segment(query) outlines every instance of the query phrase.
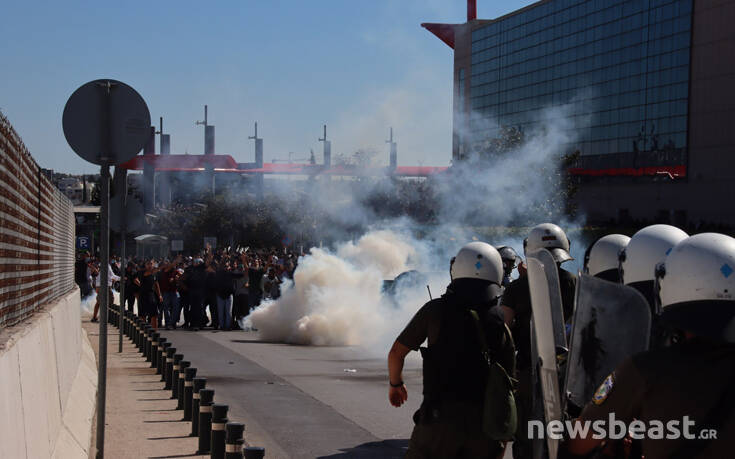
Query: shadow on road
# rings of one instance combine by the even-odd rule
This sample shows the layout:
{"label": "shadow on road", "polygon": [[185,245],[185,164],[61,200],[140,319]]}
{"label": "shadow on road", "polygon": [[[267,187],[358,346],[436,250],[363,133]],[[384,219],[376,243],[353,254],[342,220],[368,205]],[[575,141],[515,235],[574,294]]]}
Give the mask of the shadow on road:
{"label": "shadow on road", "polygon": [[325,456],[321,456],[317,459],[354,458],[374,458],[378,457],[383,458],[404,458],[408,444],[408,439],[399,439],[395,440],[386,440],[375,442],[364,443],[353,448],[344,449],[340,449],[341,453]]}
{"label": "shadow on road", "polygon": [[196,457],[200,457],[200,455],[194,454],[182,454],[184,455],[179,455],[159,456],[150,456],[149,459],[166,459],[181,458]]}

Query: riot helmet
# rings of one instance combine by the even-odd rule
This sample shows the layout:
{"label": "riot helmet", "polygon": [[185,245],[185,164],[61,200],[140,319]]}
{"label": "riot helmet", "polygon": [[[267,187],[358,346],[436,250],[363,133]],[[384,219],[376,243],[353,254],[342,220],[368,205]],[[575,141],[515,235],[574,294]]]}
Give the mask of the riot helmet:
{"label": "riot helmet", "polygon": [[562,229],[558,226],[552,223],[542,223],[532,228],[528,236],[524,241],[524,253],[527,254],[541,248],[547,249],[552,255],[555,261],[560,264],[573,259],[569,252],[570,248],[570,241]]}
{"label": "riot helmet", "polygon": [[702,233],[685,239],[675,245],[668,256],[655,268],[655,284],[654,291],[656,303],[662,312],[661,319],[664,323],[699,336],[735,343],[735,239],[726,235],[714,233]]}
{"label": "riot helmet", "polygon": [[589,246],[585,254],[583,271],[587,274],[610,281],[616,282],[620,282],[619,269],[619,252],[627,246],[631,238],[621,234],[609,234],[598,239]]}
{"label": "riot helmet", "polygon": [[473,279],[485,281],[491,284],[493,292],[499,295],[503,277],[503,263],[500,255],[496,249],[489,244],[482,242],[471,242],[462,247],[454,258],[452,258],[450,266],[450,276],[453,282],[460,279]]}
{"label": "riot helmet", "polygon": [[629,285],[640,291],[647,299],[652,306],[654,305],[653,290],[654,272],[657,264],[664,260],[674,245],[688,237],[687,233],[674,226],[662,224],[657,224],[643,228],[634,234],[626,247],[619,253],[619,263],[620,277],[625,285]]}
{"label": "riot helmet", "polygon": [[509,246],[498,246],[497,249],[502,259],[504,273],[503,280],[503,286],[506,286],[510,283],[513,270],[518,266],[522,260],[521,258],[513,248]]}

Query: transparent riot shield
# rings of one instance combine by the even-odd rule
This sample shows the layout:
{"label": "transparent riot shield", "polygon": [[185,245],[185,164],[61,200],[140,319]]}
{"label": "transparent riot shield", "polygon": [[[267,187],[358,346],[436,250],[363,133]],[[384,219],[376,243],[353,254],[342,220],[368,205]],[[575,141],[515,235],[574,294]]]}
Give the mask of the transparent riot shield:
{"label": "transparent riot shield", "polygon": [[607,376],[625,359],[634,354],[648,349],[651,325],[650,307],[643,295],[633,288],[607,281],[581,273],[577,282],[577,290],[575,298],[575,309],[565,383],[565,393],[569,402],[580,408],[590,401],[595,391]]}
{"label": "transparent riot shield", "polygon": [[[541,392],[543,399],[543,410],[546,424],[555,420],[562,421],[562,408],[559,378],[558,357],[566,354],[567,349],[561,292],[559,286],[558,269],[551,253],[544,248],[527,255],[529,288],[533,317],[533,336],[536,346],[537,361],[532,363],[537,368],[538,376],[533,382],[540,385]],[[548,458],[556,459],[558,451],[558,440],[547,437],[546,445],[548,449]]]}

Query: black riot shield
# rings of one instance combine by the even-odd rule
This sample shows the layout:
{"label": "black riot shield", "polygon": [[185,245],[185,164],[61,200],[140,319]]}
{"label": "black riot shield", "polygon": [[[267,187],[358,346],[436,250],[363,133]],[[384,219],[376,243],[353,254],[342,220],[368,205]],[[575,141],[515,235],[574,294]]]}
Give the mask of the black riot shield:
{"label": "black riot shield", "polygon": [[[544,248],[527,255],[529,287],[533,317],[533,338],[535,342],[537,361],[533,363],[537,370],[538,377],[533,382],[539,384],[543,400],[543,410],[546,423],[562,420],[562,408],[559,376],[558,357],[566,354],[567,349],[561,292],[559,284],[557,264],[550,253]],[[558,452],[558,440],[547,437],[546,445],[548,449],[548,458],[556,459]]]}
{"label": "black riot shield", "polygon": [[614,283],[581,273],[577,282],[577,290],[575,298],[575,309],[565,383],[565,393],[568,398],[567,402],[580,408],[590,401],[595,391],[608,375],[625,359],[634,354],[648,349],[651,325],[651,317],[650,308],[644,296],[634,288]]}

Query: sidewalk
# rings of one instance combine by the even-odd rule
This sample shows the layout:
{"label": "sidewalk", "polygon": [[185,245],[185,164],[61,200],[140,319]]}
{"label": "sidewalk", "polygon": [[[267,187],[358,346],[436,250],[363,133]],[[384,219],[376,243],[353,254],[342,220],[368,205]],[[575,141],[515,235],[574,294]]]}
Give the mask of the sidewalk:
{"label": "sidewalk", "polygon": [[[106,409],[105,458],[184,458],[209,457],[209,455],[196,455],[198,437],[188,437],[191,430],[191,423],[182,421],[183,411],[175,410],[176,401],[170,399],[171,391],[163,391],[164,383],[160,381],[160,377],[129,340],[123,336],[123,353],[118,353],[119,334],[117,328],[108,325],[108,363]],[[88,336],[98,359],[99,333],[99,324],[90,322],[91,314],[82,314],[82,325]],[[93,432],[90,458],[94,458],[96,453],[95,442],[97,433]]]}

